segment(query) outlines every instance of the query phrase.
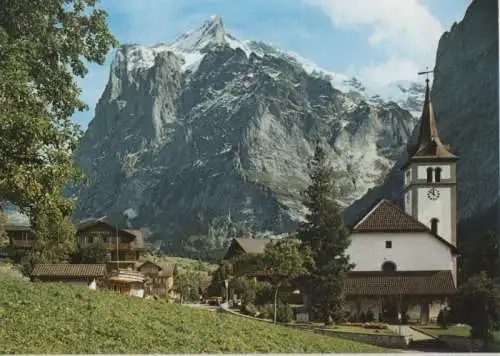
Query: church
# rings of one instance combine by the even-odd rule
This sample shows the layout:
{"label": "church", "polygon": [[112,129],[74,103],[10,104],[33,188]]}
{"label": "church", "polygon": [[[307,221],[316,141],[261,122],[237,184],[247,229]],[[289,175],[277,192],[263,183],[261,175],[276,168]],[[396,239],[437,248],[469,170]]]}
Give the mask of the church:
{"label": "church", "polygon": [[457,217],[456,166],[458,158],[440,139],[430,96],[429,83],[427,78],[424,106],[420,123],[419,137],[415,145],[408,146],[408,160],[403,168],[404,178],[404,209],[385,199],[379,200],[351,229],[351,244],[346,252],[356,266],[348,275],[346,283],[345,294],[348,301],[349,312],[352,316],[370,312],[379,320],[394,322],[400,319],[423,323],[435,321],[440,311],[446,304],[448,298],[456,292],[457,282]]}

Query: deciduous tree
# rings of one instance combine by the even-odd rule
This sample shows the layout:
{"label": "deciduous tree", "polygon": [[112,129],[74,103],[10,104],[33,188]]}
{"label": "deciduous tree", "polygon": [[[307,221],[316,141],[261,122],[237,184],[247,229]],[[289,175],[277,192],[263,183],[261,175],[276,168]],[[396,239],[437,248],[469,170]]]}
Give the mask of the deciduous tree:
{"label": "deciduous tree", "polygon": [[50,218],[58,226],[55,231],[46,234],[44,239],[53,240],[49,245],[55,245],[62,237],[56,232],[68,224],[66,219],[73,207],[73,200],[63,198],[62,191],[66,184],[81,177],[73,162],[73,154],[81,134],[79,126],[72,122],[71,117],[75,111],[83,111],[88,107],[82,102],[76,78],[87,75],[86,63],[93,62],[103,65],[108,51],[118,43],[108,29],[106,21],[107,13],[97,7],[97,0],[0,0],[0,161],[2,165],[0,172],[0,201],[9,200],[18,205],[22,211],[29,214],[37,237],[46,232],[42,222],[45,218],[35,216],[41,213],[55,216]]}
{"label": "deciduous tree", "polygon": [[280,287],[288,285],[292,281],[297,278],[305,275],[309,272],[306,267],[312,265],[312,259],[307,250],[301,250],[299,241],[290,239],[274,240],[267,244],[261,259],[262,272],[269,278],[274,288],[274,323],[276,323],[278,294]]}

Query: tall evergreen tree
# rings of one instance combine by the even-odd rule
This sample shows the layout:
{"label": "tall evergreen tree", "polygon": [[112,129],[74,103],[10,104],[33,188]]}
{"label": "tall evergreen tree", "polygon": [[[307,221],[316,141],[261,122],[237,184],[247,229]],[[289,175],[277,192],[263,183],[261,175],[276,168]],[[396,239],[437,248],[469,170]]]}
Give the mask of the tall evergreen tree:
{"label": "tall evergreen tree", "polygon": [[498,235],[493,231],[490,230],[479,236],[468,244],[462,251],[463,265],[463,276],[465,279],[478,274],[484,271],[489,278],[496,279],[500,277],[500,256]]}
{"label": "tall evergreen tree", "polygon": [[333,180],[333,170],[328,164],[326,154],[319,142],[316,146],[314,156],[309,163],[309,175],[311,182],[303,195],[303,204],[308,210],[306,221],[300,224],[298,236],[304,247],[309,247],[313,254],[314,265],[310,267],[310,276],[306,281],[311,309],[326,322],[330,317],[337,322],[343,318],[344,296],[344,285],[347,272],[354,267],[345,252],[350,243],[348,228],[344,226],[341,208],[336,200],[337,190]]}

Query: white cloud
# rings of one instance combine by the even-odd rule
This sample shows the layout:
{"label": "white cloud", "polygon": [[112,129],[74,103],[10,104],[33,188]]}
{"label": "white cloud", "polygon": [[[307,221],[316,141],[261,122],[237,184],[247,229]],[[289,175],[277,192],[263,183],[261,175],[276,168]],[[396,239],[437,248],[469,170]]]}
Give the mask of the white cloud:
{"label": "white cloud", "polygon": [[387,60],[381,63],[372,64],[365,68],[358,68],[358,72],[368,77],[373,81],[392,81],[411,78],[410,71],[420,70],[428,66],[433,67],[438,42],[443,30],[442,25],[419,0],[358,0],[354,1],[338,0],[303,0],[308,4],[320,8],[330,19],[335,28],[360,31],[366,31],[366,40],[373,47],[385,53]]}

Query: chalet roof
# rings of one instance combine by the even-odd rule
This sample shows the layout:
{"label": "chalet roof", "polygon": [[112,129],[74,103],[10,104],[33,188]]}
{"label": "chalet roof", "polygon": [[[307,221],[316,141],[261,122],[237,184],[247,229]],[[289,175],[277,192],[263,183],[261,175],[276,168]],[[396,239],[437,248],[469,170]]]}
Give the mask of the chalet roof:
{"label": "chalet roof", "polygon": [[121,230],[126,232],[135,236],[135,238],[132,243],[134,249],[136,250],[145,248],[145,237],[143,232],[139,229],[121,229]]}
{"label": "chalet roof", "polygon": [[352,232],[357,233],[379,232],[382,233],[394,233],[398,232],[407,233],[425,232],[430,234],[446,245],[454,251],[456,251],[456,247],[438,235],[433,233],[429,228],[408,214],[398,206],[386,199],[381,199],[364,217],[359,220],[352,230]]}
{"label": "chalet roof", "polygon": [[265,252],[264,251],[265,247],[271,240],[267,239],[262,239],[240,238],[234,238],[233,242],[234,241],[243,249],[245,253],[256,253],[256,254]]}
{"label": "chalet roof", "polygon": [[105,276],[106,268],[105,264],[36,264],[31,275],[31,276],[36,277],[101,277]]}
{"label": "chalet roof", "polygon": [[159,276],[162,277],[171,277],[173,276],[176,265],[176,263],[174,262],[161,262],[149,260],[147,260],[138,267],[139,271],[140,269],[147,264],[151,264],[155,265],[160,268]]}
{"label": "chalet roof", "polygon": [[390,273],[380,271],[366,272],[349,272],[346,280],[345,289],[346,295],[351,296],[372,296],[395,295],[436,296],[451,295],[457,292],[456,291],[451,271],[398,271]]}
{"label": "chalet roof", "polygon": [[420,127],[418,139],[416,144],[408,146],[408,155],[410,159],[421,158],[441,158],[454,159],[458,157],[449,151],[450,147],[442,142],[439,136],[435,116],[430,97],[429,80],[426,80],[426,88],[424,104],[420,122]]}

